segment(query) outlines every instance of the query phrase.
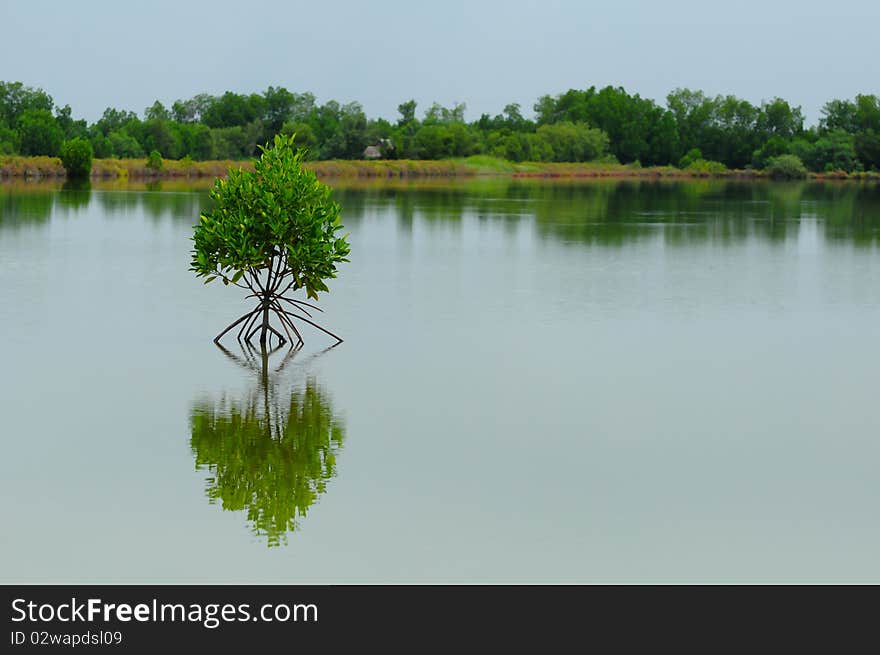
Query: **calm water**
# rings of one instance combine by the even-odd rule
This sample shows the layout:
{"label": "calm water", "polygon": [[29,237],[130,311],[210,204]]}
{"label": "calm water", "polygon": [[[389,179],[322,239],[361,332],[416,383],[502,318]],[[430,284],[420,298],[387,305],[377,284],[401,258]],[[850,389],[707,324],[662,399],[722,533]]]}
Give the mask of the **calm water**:
{"label": "calm water", "polygon": [[0,364],[0,500],[0,582],[319,582],[880,581],[880,416],[876,400],[880,376],[880,189],[871,186],[702,183],[626,183],[558,184],[486,181],[338,190],[354,252],[322,304],[324,323],[347,339],[336,349],[318,332],[306,332],[307,348],[292,358],[274,355],[264,379],[259,361],[230,342],[228,354],[213,346],[211,337],[246,308],[236,289],[203,284],[188,272],[191,226],[208,202],[206,191],[65,190],[26,186],[0,187]]}

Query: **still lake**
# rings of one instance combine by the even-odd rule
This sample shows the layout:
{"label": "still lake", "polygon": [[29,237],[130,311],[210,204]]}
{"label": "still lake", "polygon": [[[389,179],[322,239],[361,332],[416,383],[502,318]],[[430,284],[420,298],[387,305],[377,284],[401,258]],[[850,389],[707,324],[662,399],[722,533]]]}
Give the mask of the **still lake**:
{"label": "still lake", "polygon": [[336,191],[353,250],[321,303],[323,324],[346,339],[336,349],[317,331],[305,330],[306,347],[294,356],[273,355],[267,382],[232,337],[226,354],[211,342],[215,334],[247,308],[238,289],[203,283],[188,272],[191,226],[209,202],[207,189],[79,189],[20,184],[0,186],[0,413],[0,582],[216,582],[332,583],[353,582],[880,582],[880,348],[880,188],[871,185],[605,181],[557,183],[498,180],[340,186]]}

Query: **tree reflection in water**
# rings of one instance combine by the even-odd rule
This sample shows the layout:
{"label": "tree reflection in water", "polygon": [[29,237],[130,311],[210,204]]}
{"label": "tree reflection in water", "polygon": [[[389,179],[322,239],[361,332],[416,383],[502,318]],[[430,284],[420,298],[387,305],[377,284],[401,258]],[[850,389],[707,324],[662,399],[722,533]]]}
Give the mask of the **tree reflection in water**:
{"label": "tree reflection in water", "polygon": [[191,415],[191,446],[197,469],[209,471],[206,492],[212,504],[219,502],[225,510],[244,511],[255,535],[266,538],[269,547],[287,544],[287,533],[298,529],[298,520],[306,515],[309,508],[326,489],[327,483],[336,474],[336,458],[345,437],[344,425],[334,414],[328,397],[313,377],[306,380],[304,387],[282,392],[277,376],[298,351],[290,350],[281,365],[273,373],[269,371],[269,352],[245,349],[243,358],[221,348],[227,356],[259,373],[259,383],[239,400],[222,399],[218,402],[199,402],[194,405]]}

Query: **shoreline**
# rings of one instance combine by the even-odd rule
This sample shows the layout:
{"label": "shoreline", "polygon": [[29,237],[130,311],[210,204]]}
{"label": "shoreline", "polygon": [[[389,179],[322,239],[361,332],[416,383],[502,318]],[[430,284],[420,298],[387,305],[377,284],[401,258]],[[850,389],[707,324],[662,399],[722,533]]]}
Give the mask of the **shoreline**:
{"label": "shoreline", "polygon": [[[650,179],[745,179],[768,180],[773,179],[762,171],[752,170],[697,171],[666,166],[644,167],[633,164],[512,162],[480,156],[466,159],[434,160],[334,160],[305,162],[304,167],[314,171],[319,178],[404,179],[443,178],[506,177],[517,179],[581,179],[600,178],[623,179],[627,178]],[[146,167],[147,159],[94,159],[90,180],[124,180],[153,181],[214,178],[224,176],[229,167],[253,168],[253,161],[214,160],[210,161],[164,160],[160,171]],[[0,156],[0,180],[65,180],[66,175],[60,159],[56,157],[9,156]],[[833,180],[880,181],[880,171],[854,172],[835,171],[819,173],[809,172],[805,180]]]}

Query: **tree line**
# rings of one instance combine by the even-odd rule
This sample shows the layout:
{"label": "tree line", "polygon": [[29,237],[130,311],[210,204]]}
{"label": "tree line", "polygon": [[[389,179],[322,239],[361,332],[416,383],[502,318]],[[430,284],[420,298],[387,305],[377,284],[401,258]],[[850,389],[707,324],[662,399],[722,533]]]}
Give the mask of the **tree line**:
{"label": "tree line", "polygon": [[108,107],[94,124],[73,117],[70,106],[57,106],[49,93],[17,82],[0,82],[0,154],[58,156],[63,143],[76,138],[88,140],[96,158],[140,158],[154,152],[167,159],[247,159],[257,154],[257,146],[272,140],[276,134],[295,134],[297,145],[307,148],[311,159],[361,159],[370,144],[382,158],[439,159],[485,154],[512,161],[559,162],[599,161],[692,167],[709,164],[738,169],[763,169],[783,155],[794,156],[812,171],[855,171],[880,169],[880,97],[862,94],[851,100],[833,99],[824,105],[818,126],[805,127],[802,109],[778,97],[756,105],[732,95],[712,97],[700,91],[677,89],[668,95],[664,106],[619,87],[589,88],[540,97],[534,105],[534,118],[525,118],[519,105],[511,102],[495,117],[484,113],[477,121],[464,120],[465,104],[446,107],[434,102],[419,119],[415,100],[400,103],[396,120],[367,117],[360,103],[318,102],[314,95],[271,86],[262,93],[241,94],[229,91],[219,96],[203,94],[174,102],[169,108],[157,100],[140,115],[132,111]]}

